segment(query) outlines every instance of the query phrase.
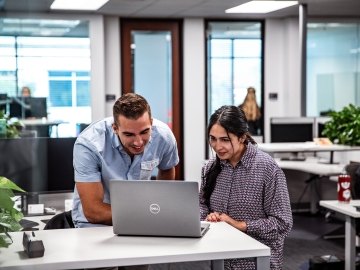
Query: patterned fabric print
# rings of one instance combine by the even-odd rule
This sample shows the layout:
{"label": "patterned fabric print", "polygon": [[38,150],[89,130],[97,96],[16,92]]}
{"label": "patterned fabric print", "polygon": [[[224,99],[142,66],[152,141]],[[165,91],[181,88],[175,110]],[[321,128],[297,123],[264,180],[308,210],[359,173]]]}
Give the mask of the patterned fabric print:
{"label": "patterned fabric print", "polygon": [[[270,156],[260,150],[255,146],[249,143],[246,151],[240,162],[234,168],[226,161],[221,161],[222,170],[217,178],[216,185],[210,199],[210,210],[205,204],[202,195],[203,189],[205,182],[205,175],[215,161],[215,158],[211,159],[202,169],[202,181],[200,195],[201,219],[204,220],[209,213],[215,211],[227,214],[234,219],[240,221],[245,221],[247,224],[247,234],[271,248],[271,255],[270,259],[271,269],[282,269],[284,239],[289,233],[292,227],[292,216],[288,192],[285,175]],[[255,269],[255,260],[235,259],[225,261],[225,269]]]}

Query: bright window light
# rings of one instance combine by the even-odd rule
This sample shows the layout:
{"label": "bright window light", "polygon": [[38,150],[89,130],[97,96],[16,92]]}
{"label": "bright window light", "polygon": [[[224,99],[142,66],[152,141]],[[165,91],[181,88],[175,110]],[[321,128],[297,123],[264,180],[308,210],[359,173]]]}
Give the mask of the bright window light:
{"label": "bright window light", "polygon": [[226,13],[268,13],[277,10],[281,9],[298,4],[298,1],[258,1],[254,0],[256,1],[251,1],[229,9],[225,10]]}
{"label": "bright window light", "polygon": [[71,10],[96,10],[103,6],[106,2],[110,1],[108,0],[55,0],[52,4],[50,8],[52,9]]}

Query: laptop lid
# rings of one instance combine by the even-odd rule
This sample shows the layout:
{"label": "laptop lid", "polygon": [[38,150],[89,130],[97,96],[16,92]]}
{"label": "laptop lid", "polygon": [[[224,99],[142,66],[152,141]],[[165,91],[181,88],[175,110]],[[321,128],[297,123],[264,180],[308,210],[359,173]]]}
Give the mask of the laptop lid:
{"label": "laptop lid", "polygon": [[210,224],[202,224],[206,226],[201,230],[200,214],[198,192],[198,182],[185,181],[152,180],[110,180],[110,193],[114,234],[123,235],[162,236],[191,237],[201,237]]}

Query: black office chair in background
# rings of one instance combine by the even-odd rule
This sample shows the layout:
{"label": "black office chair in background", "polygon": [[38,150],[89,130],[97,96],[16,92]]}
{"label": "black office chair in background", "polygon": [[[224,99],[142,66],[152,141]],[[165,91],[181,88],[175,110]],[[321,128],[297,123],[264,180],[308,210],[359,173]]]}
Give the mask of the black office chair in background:
{"label": "black office chair in background", "polygon": [[57,214],[49,220],[46,224],[44,228],[44,230],[59,229],[66,229],[75,228],[74,223],[73,225],[71,210],[70,211],[66,211],[62,213]]}
{"label": "black office chair in background", "polygon": [[360,199],[360,162],[356,162],[352,161],[345,167],[347,173],[350,175],[351,179],[351,185],[352,199]]}
{"label": "black office chair in background", "polygon": [[[351,191],[352,199],[357,200],[359,200],[360,198],[360,162],[356,162],[352,161],[345,167],[347,174],[349,174],[351,178]],[[360,220],[358,219],[355,220],[356,224],[356,233],[359,237],[360,233]]]}

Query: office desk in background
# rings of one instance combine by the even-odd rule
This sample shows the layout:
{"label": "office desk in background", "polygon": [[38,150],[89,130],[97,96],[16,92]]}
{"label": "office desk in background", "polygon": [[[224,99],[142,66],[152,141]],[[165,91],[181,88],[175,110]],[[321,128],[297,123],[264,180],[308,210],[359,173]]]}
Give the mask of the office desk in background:
{"label": "office desk in background", "polygon": [[360,146],[338,145],[339,144],[325,145],[318,145],[313,142],[309,142],[301,143],[293,142],[295,143],[266,143],[258,144],[259,149],[263,151],[268,153],[273,156],[276,153],[301,153],[312,152],[316,153],[317,152],[329,152],[330,154],[329,163],[333,163],[333,156],[334,152],[341,151],[360,151]]}
{"label": "office desk in background", "polygon": [[10,233],[14,242],[7,248],[0,248],[0,266],[2,270],[16,269],[20,270],[35,269],[39,270],[58,269],[71,269],[135,265],[194,261],[213,260],[215,269],[223,269],[223,259],[236,258],[256,258],[257,264],[257,269],[266,270],[270,269],[270,248],[243,233],[224,222],[212,223],[209,231],[201,238],[144,237],[127,237],[114,235],[112,226],[76,229],[44,230],[35,232],[38,239],[43,241],[45,249],[44,257],[28,259],[23,252],[22,240],[23,232]]}
{"label": "office desk in background", "polygon": [[352,200],[349,204],[341,203],[336,200],[324,200],[320,202],[320,206],[324,207],[339,213],[344,214],[346,219],[345,230],[345,270],[356,270],[356,248],[355,244],[356,236],[356,232],[355,219],[360,218],[360,212],[356,210],[355,206],[360,206],[360,200]]}
{"label": "office desk in background", "polygon": [[25,125],[25,129],[30,130],[35,130],[39,129],[40,131],[45,128],[48,132],[39,132],[42,134],[38,134],[38,137],[50,137],[50,136],[52,132],[52,128],[55,127],[56,129],[56,137],[58,137],[58,126],[61,124],[66,123],[66,122],[59,120],[52,121],[44,118],[39,118],[41,119],[21,119],[20,121]]}
{"label": "office desk in background", "polygon": [[316,187],[316,181],[323,177],[337,176],[343,173],[346,164],[329,164],[321,163],[319,159],[313,157],[309,157],[303,161],[294,161],[282,160],[279,158],[274,159],[281,169],[292,170],[303,172],[310,174],[310,178],[306,181],[310,186],[310,212],[314,214],[317,212],[317,204],[320,198],[317,198]]}

